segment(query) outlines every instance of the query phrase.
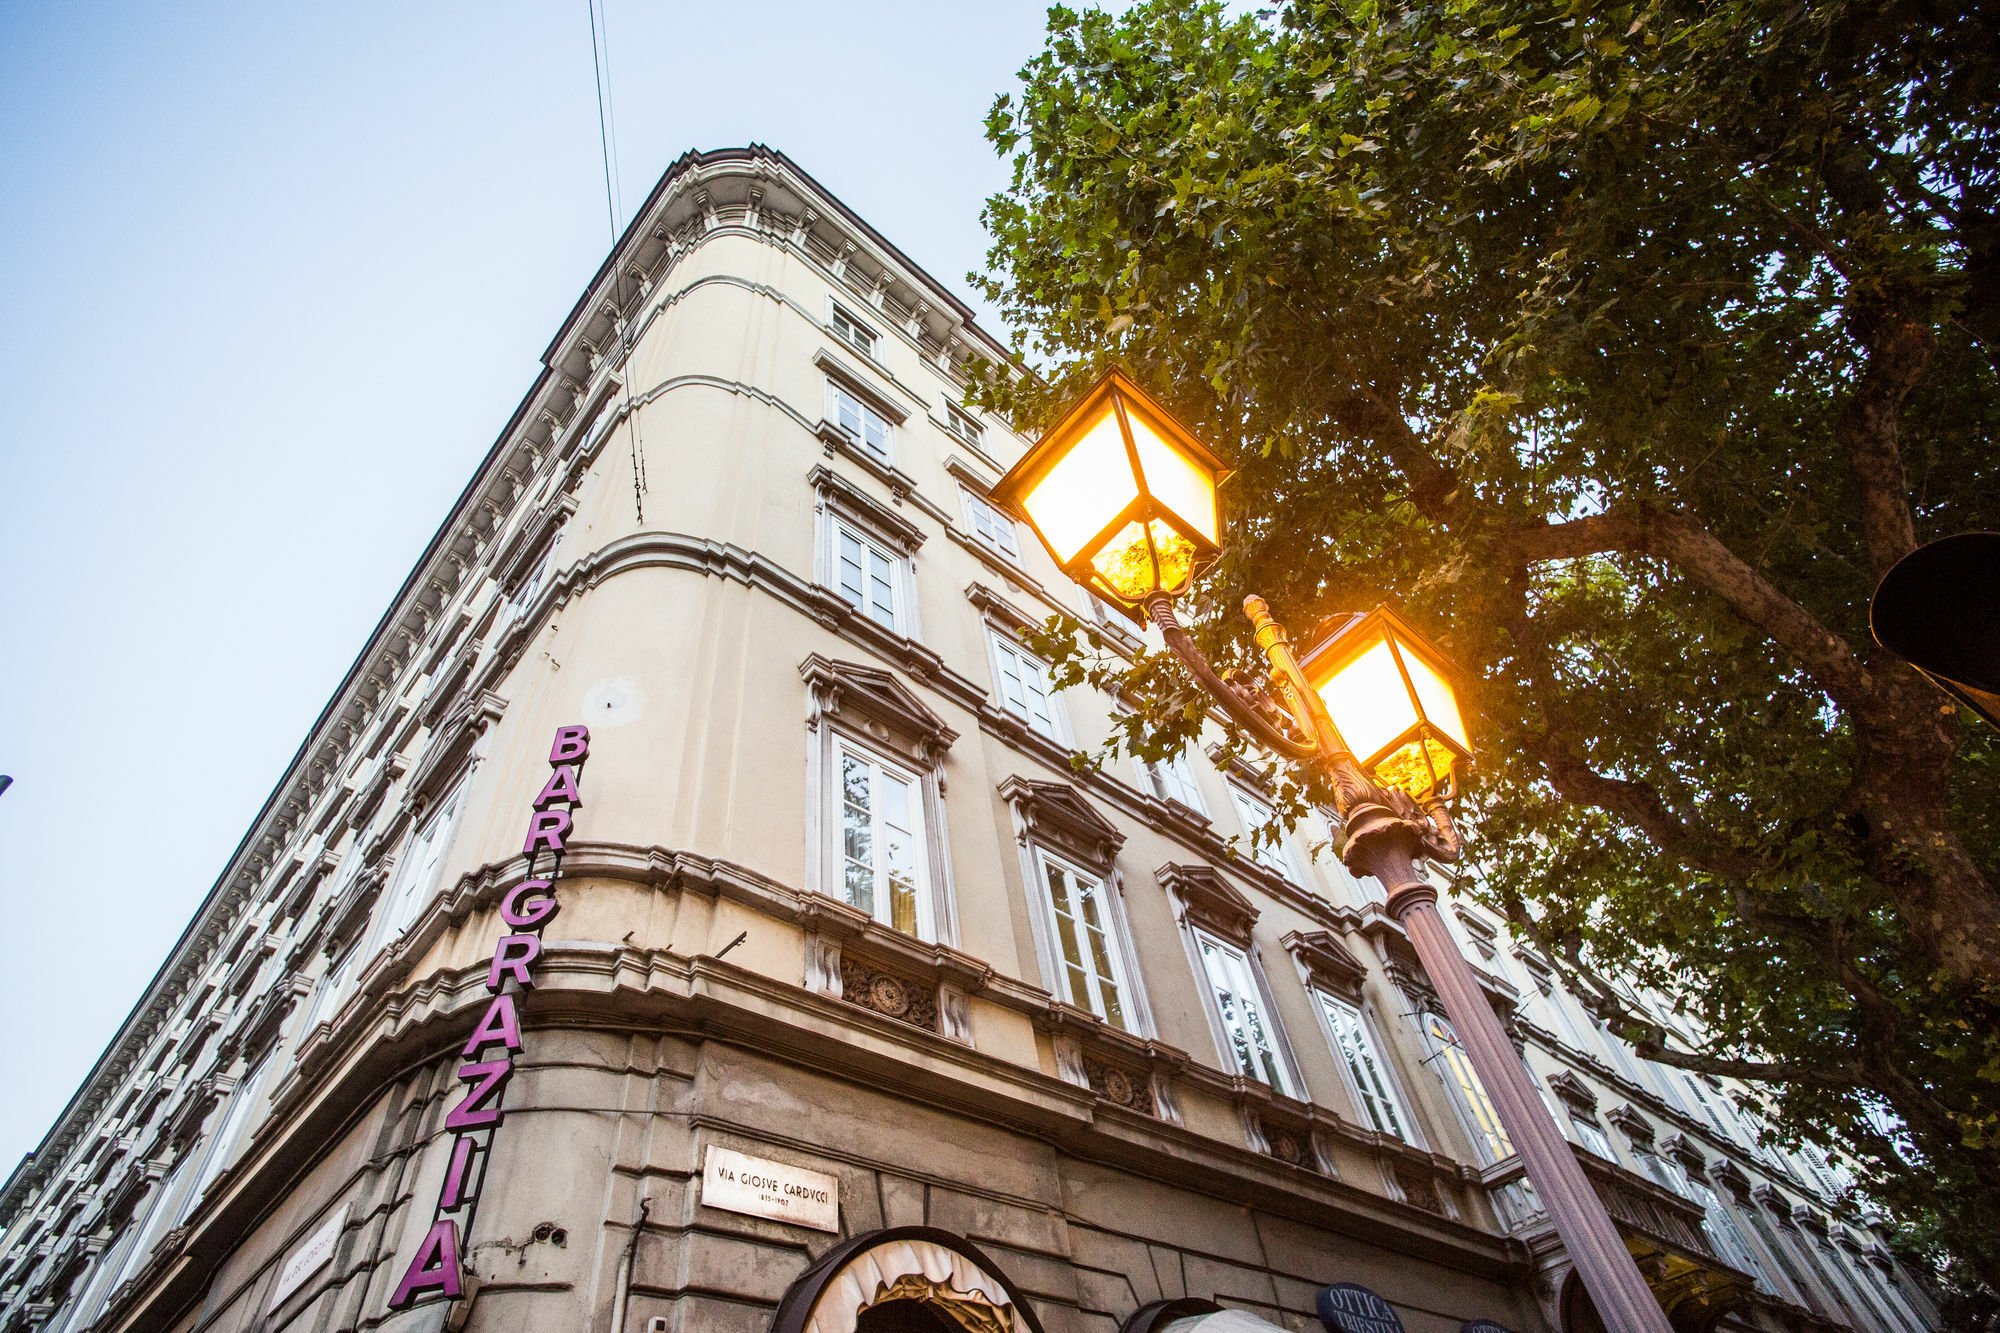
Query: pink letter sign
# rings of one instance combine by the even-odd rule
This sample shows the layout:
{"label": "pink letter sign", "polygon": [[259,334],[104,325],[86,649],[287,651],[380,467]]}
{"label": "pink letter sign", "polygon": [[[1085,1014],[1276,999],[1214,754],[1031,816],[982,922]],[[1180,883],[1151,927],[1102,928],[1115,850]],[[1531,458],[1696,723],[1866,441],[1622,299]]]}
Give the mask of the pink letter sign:
{"label": "pink letter sign", "polygon": [[[554,888],[580,796],[580,774],[589,749],[589,730],[581,724],[559,727],[548,758],[554,772],[530,806],[524,877],[503,895],[498,911],[503,927],[489,966],[486,987],[495,994],[462,1049],[469,1061],[490,1046],[499,1046],[498,1058],[466,1062],[456,1071],[466,1090],[443,1124],[455,1132],[449,1167],[434,1210],[434,1220],[391,1298],[390,1308],[401,1309],[434,1292],[449,1300],[462,1295],[461,1239],[469,1234],[487,1159],[504,1116],[502,1103],[521,1040],[520,1008],[533,988],[533,967],[542,955],[541,930],[559,909]],[[550,861],[545,871],[536,865],[545,851]],[[459,1220],[443,1216],[466,1209]]]}

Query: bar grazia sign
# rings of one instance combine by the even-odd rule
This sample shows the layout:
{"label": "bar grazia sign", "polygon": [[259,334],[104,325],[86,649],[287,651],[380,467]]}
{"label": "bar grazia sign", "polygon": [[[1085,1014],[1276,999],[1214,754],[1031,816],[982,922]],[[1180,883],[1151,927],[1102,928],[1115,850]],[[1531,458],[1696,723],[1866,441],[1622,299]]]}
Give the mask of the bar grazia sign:
{"label": "bar grazia sign", "polygon": [[[535,800],[523,852],[527,859],[527,877],[502,897],[499,912],[509,931],[498,940],[485,983],[493,998],[460,1054],[467,1060],[456,1073],[467,1086],[464,1096],[447,1115],[443,1127],[455,1133],[447,1170],[435,1207],[433,1223],[389,1301],[390,1309],[401,1309],[432,1291],[454,1300],[462,1295],[461,1242],[469,1230],[493,1140],[501,1122],[503,1093],[522,1045],[516,998],[533,986],[533,966],[541,953],[541,930],[559,909],[553,890],[580,797],[579,776],[590,745],[587,726],[560,726],[548,759],[554,771]],[[551,857],[546,875],[536,872],[543,851]],[[480,1058],[497,1046],[494,1058]]]}

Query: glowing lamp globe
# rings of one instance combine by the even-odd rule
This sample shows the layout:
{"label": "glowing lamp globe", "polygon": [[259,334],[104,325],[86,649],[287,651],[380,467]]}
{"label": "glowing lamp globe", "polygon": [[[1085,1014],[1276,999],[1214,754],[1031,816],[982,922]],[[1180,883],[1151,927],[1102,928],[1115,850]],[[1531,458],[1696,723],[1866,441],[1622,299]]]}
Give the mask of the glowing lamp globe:
{"label": "glowing lamp globe", "polygon": [[1140,605],[1152,593],[1179,594],[1199,568],[1218,554],[1221,528],[1216,490],[1230,470],[1125,374],[1113,368],[997,483],[993,500],[1021,515],[1063,572],[1143,623]]}
{"label": "glowing lamp globe", "polygon": [[1360,766],[1382,785],[1398,788],[1419,800],[1453,794],[1454,767],[1472,758],[1468,736],[1451,681],[1452,671],[1443,655],[1386,605],[1334,624],[1302,658],[1301,667]]}

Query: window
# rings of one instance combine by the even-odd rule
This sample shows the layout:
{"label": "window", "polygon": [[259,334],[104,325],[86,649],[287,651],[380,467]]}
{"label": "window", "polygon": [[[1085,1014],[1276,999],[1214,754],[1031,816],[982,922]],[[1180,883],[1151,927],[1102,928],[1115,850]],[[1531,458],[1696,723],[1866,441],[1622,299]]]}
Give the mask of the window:
{"label": "window", "polygon": [[882,415],[840,384],[828,380],[828,413],[841,432],[883,461],[892,459],[893,427]]}
{"label": "window", "polygon": [[525,612],[546,584],[553,570],[557,542],[552,538],[543,550],[530,571],[521,579],[507,599],[505,614],[510,622]]}
{"label": "window", "polygon": [[1396,1094],[1373,1035],[1361,1011],[1321,992],[1316,992],[1336,1047],[1345,1064],[1361,1110],[1375,1129],[1405,1141],[1412,1141],[1409,1117]]}
{"label": "window", "polygon": [[946,403],[946,426],[950,432],[965,442],[975,447],[980,445],[984,429],[970,414],[951,404]]}
{"label": "window", "polygon": [[918,778],[839,737],[835,739],[838,770],[841,885],[846,902],[905,935],[929,937],[932,917],[926,861],[922,787]]}
{"label": "window", "polygon": [[1069,1001],[1094,1013],[1122,1031],[1133,1026],[1127,1012],[1125,971],[1110,915],[1110,908],[1103,880],[1038,848],[1034,857],[1052,913],[1064,984]]}
{"label": "window", "polygon": [[1723,1260],[1752,1275],[1758,1289],[1769,1293],[1775,1290],[1729,1209],[1706,1183],[1692,1176],[1678,1160],[1667,1157],[1657,1159],[1667,1184],[1679,1194],[1702,1207],[1704,1211],[1702,1229],[1712,1248]]}
{"label": "window", "polygon": [[314,995],[299,1031],[301,1037],[311,1032],[319,1023],[330,1020],[338,1010],[345,987],[352,974],[361,951],[357,944],[350,944],[339,958],[330,965]]}
{"label": "window", "polygon": [[1477,1147],[1490,1164],[1512,1155],[1514,1150],[1493,1106],[1448,1020],[1442,1014],[1428,1013],[1423,1018],[1424,1030],[1433,1049],[1439,1074],[1464,1119]]}
{"label": "window", "polygon": [[243,1076],[231,1094],[229,1103],[216,1130],[193,1186],[184,1200],[181,1212],[184,1217],[223,1169],[233,1162],[240,1139],[258,1108],[264,1075],[271,1062],[267,1056]]}
{"label": "window", "polygon": [[386,910],[377,938],[385,942],[401,934],[416,918],[435,888],[458,809],[462,802],[464,787],[462,782],[443,801],[405,848],[395,879],[386,896]]}
{"label": "window", "polygon": [[831,303],[829,320],[832,331],[855,350],[873,359],[879,336],[837,303]]}
{"label": "window", "polygon": [[1277,1049],[1275,1033],[1265,1013],[1258,986],[1246,952],[1198,932],[1195,942],[1238,1070],[1292,1096],[1295,1092]]}
{"label": "window", "polygon": [[980,543],[1014,561],[1020,558],[1017,529],[1013,520],[967,488],[961,486],[962,507],[965,519],[974,536]]}
{"label": "window", "polygon": [[1206,814],[1206,809],[1185,750],[1166,761],[1152,762],[1134,759],[1142,780],[1142,788],[1162,800],[1174,801],[1199,814]]}
{"label": "window", "polygon": [[834,566],[836,587],[841,597],[860,612],[892,632],[905,633],[909,619],[906,610],[904,559],[848,522],[838,520],[834,525]]}
{"label": "window", "polygon": [[[1707,1092],[1703,1089],[1700,1078],[1688,1073],[1683,1073],[1682,1077],[1686,1086],[1705,1115],[1725,1142],[1735,1142],[1735,1137]],[[1723,1095],[1717,1090],[1713,1095],[1718,1098]]]}
{"label": "window", "polygon": [[1593,1122],[1579,1115],[1572,1115],[1571,1121],[1576,1130],[1582,1146],[1588,1151],[1604,1160],[1616,1163],[1617,1159],[1609,1139],[1602,1129]]}
{"label": "window", "polygon": [[997,689],[1003,706],[1024,720],[1031,729],[1053,741],[1063,742],[1064,733],[1046,666],[1010,641],[998,629],[989,633],[994,659]]}
{"label": "window", "polygon": [[1274,818],[1272,807],[1232,783],[1231,795],[1243,824],[1246,838],[1256,862],[1297,884],[1301,878],[1285,844],[1283,832],[1273,827],[1270,831],[1276,841],[1264,841],[1257,836]]}
{"label": "window", "polygon": [[178,1214],[178,1192],[192,1168],[197,1153],[189,1151],[182,1155],[179,1161],[156,1189],[149,1202],[145,1219],[124,1255],[113,1284],[113,1290],[138,1272],[150,1255],[159,1238]]}

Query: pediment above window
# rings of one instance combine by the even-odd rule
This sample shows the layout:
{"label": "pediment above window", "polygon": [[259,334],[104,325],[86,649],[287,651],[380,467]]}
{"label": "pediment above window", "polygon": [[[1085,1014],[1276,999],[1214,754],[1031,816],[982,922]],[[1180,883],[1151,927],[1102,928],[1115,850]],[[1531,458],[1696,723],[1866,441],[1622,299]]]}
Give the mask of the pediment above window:
{"label": "pediment above window", "polygon": [[1322,989],[1350,999],[1358,999],[1367,969],[1347,947],[1328,931],[1288,932],[1281,941],[1296,960],[1310,982]]}
{"label": "pediment above window", "polygon": [[1247,947],[1258,913],[1248,898],[1209,865],[1168,863],[1155,870],[1155,878],[1178,903],[1182,921]]}
{"label": "pediment above window", "polygon": [[892,673],[862,664],[826,658],[814,652],[801,662],[798,670],[810,689],[810,723],[816,726],[830,717],[875,740],[890,743],[929,766],[940,760],[959,734]]}
{"label": "pediment above window", "polygon": [[448,791],[469,762],[481,752],[486,735],[502,716],[508,701],[488,690],[461,699],[437,728],[436,736],[416,765],[402,801],[405,807],[419,814]]}
{"label": "pediment above window", "polygon": [[844,515],[859,522],[884,541],[913,557],[926,538],[923,530],[869,495],[840,473],[823,465],[817,465],[809,471],[807,478],[823,504],[829,504]]}
{"label": "pediment above window", "polygon": [[1651,1145],[1655,1136],[1655,1131],[1651,1123],[1629,1106],[1619,1105],[1606,1113],[1606,1120],[1618,1128],[1633,1142],[1642,1145]]}
{"label": "pediment above window", "polygon": [[1684,1134],[1675,1133],[1659,1141],[1659,1150],[1680,1162],[1690,1173],[1698,1176],[1705,1173],[1706,1157],[1699,1147]]}
{"label": "pediment above window", "polygon": [[1018,840],[1039,842],[1101,872],[1108,871],[1124,841],[1125,834],[1101,816],[1075,789],[1066,784],[1010,776],[998,786],[999,793],[1014,808]]}
{"label": "pediment above window", "polygon": [[1552,1091],[1570,1106],[1589,1112],[1595,1112],[1598,1100],[1594,1091],[1572,1073],[1566,1070],[1549,1077],[1548,1084]]}

